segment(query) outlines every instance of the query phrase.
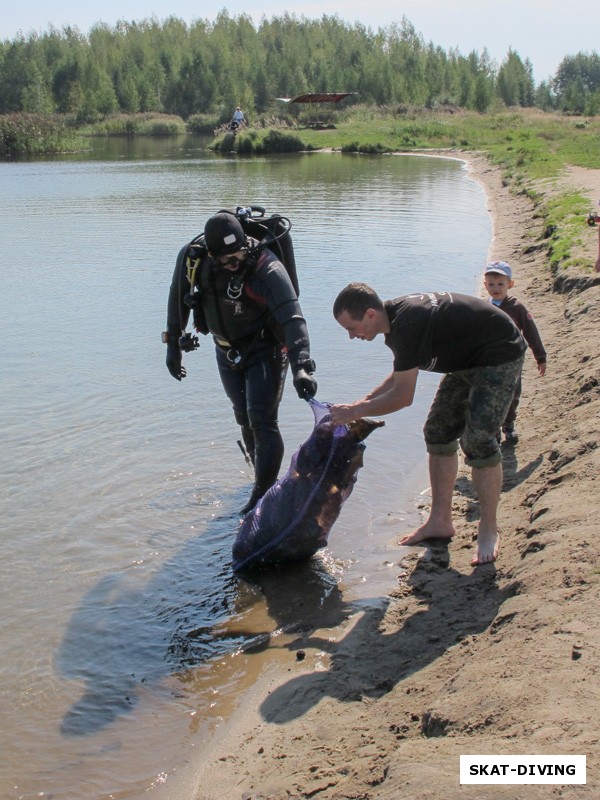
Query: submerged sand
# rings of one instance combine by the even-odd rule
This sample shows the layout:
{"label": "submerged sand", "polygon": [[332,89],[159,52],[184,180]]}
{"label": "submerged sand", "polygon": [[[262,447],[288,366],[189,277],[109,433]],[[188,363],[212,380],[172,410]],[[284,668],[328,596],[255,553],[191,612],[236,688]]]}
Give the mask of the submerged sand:
{"label": "submerged sand", "polygon": [[[515,449],[504,450],[504,489],[500,505],[501,549],[497,564],[471,568],[478,509],[467,473],[461,474],[455,492],[456,538],[447,546],[398,548],[397,578],[386,602],[355,616],[334,631],[308,632],[268,667],[201,757],[194,800],[288,800],[455,799],[517,800],[600,797],[600,628],[600,579],[598,503],[600,384],[600,276],[592,270],[598,248],[598,230],[582,224],[582,249],[591,267],[552,276],[543,224],[528,197],[512,195],[483,155],[454,154],[468,162],[472,177],[485,187],[494,228],[489,257],[507,260],[514,268],[518,282],[513,291],[533,313],[548,353],[547,376],[539,378],[532,355],[527,356],[518,425],[520,440]],[[587,755],[587,785],[459,785],[460,754],[578,754]],[[600,170],[569,170],[558,180],[540,187],[546,193],[573,187],[587,195],[593,209],[600,198]]]}

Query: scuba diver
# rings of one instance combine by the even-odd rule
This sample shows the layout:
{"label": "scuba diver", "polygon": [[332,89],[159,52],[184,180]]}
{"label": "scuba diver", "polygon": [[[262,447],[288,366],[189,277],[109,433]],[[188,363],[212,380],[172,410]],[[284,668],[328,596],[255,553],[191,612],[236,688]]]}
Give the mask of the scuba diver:
{"label": "scuba diver", "polygon": [[[293,383],[299,398],[309,400],[316,394],[315,365],[311,358],[308,331],[293,283],[284,264],[267,245],[275,246],[277,237],[260,241],[246,234],[239,216],[229,211],[220,211],[205,222],[204,234],[182,248],[177,258],[168,300],[167,331],[162,335],[167,344],[166,365],[171,375],[179,382],[186,374],[181,355],[199,346],[197,337],[185,331],[191,310],[196,331],[212,335],[215,346],[217,366],[225,392],[232,404],[236,422],[240,424],[244,448],[254,467],[255,481],[251,496],[240,512],[246,515],[275,482],[283,459],[284,446],[278,423],[278,412],[289,362],[293,376]],[[242,219],[251,209],[238,208]]]}

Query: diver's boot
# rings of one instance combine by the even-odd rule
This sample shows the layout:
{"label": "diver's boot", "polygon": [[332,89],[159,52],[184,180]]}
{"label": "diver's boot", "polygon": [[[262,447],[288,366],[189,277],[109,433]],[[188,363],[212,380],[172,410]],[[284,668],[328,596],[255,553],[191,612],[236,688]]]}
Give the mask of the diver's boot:
{"label": "diver's boot", "polygon": [[268,475],[263,476],[261,480],[257,477],[252,491],[250,497],[241,510],[241,513],[245,515],[252,510],[263,496],[271,487],[276,481],[277,477],[277,473],[270,469]]}
{"label": "diver's boot", "polygon": [[241,514],[246,514],[253,509],[260,499],[276,481],[283,456],[283,441],[276,424],[272,427],[266,427],[258,428],[253,431],[255,444],[254,457],[255,481],[253,490],[248,501],[241,510]]}
{"label": "diver's boot", "polygon": [[249,499],[245,505],[241,508],[240,513],[245,515],[251,511],[255,506],[264,493],[262,492],[255,486],[251,494]]}
{"label": "diver's boot", "polygon": [[[256,468],[256,477],[254,486],[250,497],[240,512],[245,515],[251,511],[262,497],[271,487],[276,482],[278,471],[269,466],[269,469],[265,471]],[[259,474],[266,471],[266,474]]]}

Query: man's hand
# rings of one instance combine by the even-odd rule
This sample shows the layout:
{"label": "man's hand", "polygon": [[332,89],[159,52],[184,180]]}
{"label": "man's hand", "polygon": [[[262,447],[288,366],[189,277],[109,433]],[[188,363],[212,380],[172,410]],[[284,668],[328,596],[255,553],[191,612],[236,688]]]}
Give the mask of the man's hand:
{"label": "man's hand", "polygon": [[181,350],[177,341],[173,342],[169,342],[167,345],[166,366],[172,376],[179,381],[187,375],[186,370],[184,366],[182,366],[182,355]]}
{"label": "man's hand", "polygon": [[300,399],[308,400],[315,396],[317,389],[317,382],[314,377],[303,369],[298,369],[294,375],[293,384]]}
{"label": "man's hand", "polygon": [[360,418],[360,413],[356,406],[343,404],[336,405],[330,405],[329,410],[333,423],[337,426],[350,423]]}

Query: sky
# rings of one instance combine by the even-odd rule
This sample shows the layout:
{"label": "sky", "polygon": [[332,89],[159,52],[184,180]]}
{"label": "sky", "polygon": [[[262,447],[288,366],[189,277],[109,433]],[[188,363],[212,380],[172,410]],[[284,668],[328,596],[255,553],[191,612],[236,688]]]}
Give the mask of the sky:
{"label": "sky", "polygon": [[[287,0],[228,0],[208,5],[188,0],[104,0],[102,5],[83,3],[79,0],[63,0],[52,5],[45,0],[23,0],[5,4],[0,19],[0,40],[14,39],[18,34],[43,33],[51,26],[59,30],[69,25],[85,34],[99,21],[113,27],[118,21],[140,21],[153,17],[160,21],[172,16],[189,23],[197,19],[212,21],[225,8],[231,16],[248,15],[257,25],[264,16],[269,19],[286,13],[317,20],[324,15],[336,16],[351,24],[357,22],[375,30],[406,18],[425,41],[448,51],[454,47],[464,56],[474,50],[481,54],[485,48],[499,67],[511,47],[524,61],[527,57],[532,64],[535,83],[552,77],[565,56],[599,51],[598,36],[595,27],[595,16],[589,3],[582,0],[369,0]],[[339,90],[341,87],[317,87],[323,90]]]}

